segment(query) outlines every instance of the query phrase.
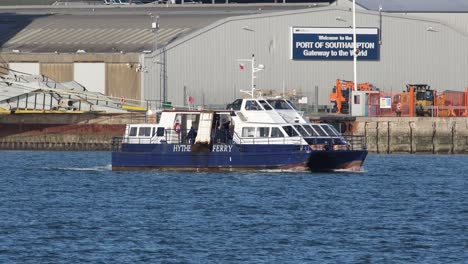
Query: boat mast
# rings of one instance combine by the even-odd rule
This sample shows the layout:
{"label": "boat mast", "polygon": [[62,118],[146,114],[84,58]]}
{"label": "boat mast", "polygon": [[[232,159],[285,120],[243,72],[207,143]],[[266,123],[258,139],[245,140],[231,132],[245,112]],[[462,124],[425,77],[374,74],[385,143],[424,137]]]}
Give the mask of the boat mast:
{"label": "boat mast", "polygon": [[246,61],[251,62],[251,91],[245,90],[240,90],[240,92],[245,93],[251,95],[252,98],[254,98],[255,94],[255,89],[256,89],[255,85],[255,81],[254,81],[256,77],[255,74],[257,72],[265,69],[265,67],[263,64],[259,64],[258,67],[255,67],[255,56],[253,53],[251,59],[239,59],[236,61]]}

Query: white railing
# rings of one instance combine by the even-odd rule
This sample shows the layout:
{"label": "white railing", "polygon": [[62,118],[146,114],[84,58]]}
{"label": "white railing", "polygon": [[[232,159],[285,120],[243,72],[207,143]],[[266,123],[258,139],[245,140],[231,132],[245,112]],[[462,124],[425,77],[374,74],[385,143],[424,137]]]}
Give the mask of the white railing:
{"label": "white railing", "polygon": [[236,133],[234,131],[233,139],[234,143],[239,144],[255,144],[253,145],[262,144],[281,144],[286,145],[284,144],[302,145],[304,141],[302,137],[280,137],[276,138],[266,137],[257,138],[251,137],[241,137]]}

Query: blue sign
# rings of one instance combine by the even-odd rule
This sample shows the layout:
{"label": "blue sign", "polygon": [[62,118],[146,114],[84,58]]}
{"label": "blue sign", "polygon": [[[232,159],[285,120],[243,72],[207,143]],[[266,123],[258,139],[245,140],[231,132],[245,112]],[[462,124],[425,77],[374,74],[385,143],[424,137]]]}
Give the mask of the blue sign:
{"label": "blue sign", "polygon": [[[353,28],[321,28],[299,27],[292,27],[292,43],[291,58],[294,60],[353,60]],[[358,60],[379,60],[379,37],[377,28],[356,28],[357,40]]]}

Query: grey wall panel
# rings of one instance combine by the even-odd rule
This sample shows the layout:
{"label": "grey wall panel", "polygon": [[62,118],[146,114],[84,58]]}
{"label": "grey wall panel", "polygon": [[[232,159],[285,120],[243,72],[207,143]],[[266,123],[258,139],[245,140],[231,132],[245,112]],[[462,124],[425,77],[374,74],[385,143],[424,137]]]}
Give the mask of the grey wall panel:
{"label": "grey wall panel", "polygon": [[99,92],[105,95],[106,89],[106,70],[105,63],[95,62],[97,63],[79,63],[75,62],[73,66],[74,74],[73,76],[74,80],[84,86],[89,91],[95,92]]}
{"label": "grey wall panel", "polygon": [[38,75],[40,74],[40,67],[39,63],[35,62],[10,62],[9,65],[10,69],[18,72],[27,74]]}
{"label": "grey wall panel", "polygon": [[[328,97],[336,78],[352,80],[353,76],[352,61],[294,61],[290,59],[290,27],[295,26],[326,27],[350,27],[352,23],[352,13],[347,9],[334,6],[323,9],[311,9],[271,14],[229,18],[172,43],[167,48],[167,60],[168,100],[182,106],[184,97],[184,86],[195,99],[195,104],[223,105],[240,96],[239,89],[250,89],[250,66],[241,72],[238,67],[237,59],[249,59],[254,52],[257,62],[266,65],[266,70],[257,73],[257,87],[261,89],[273,89],[281,91],[284,83],[288,91],[294,89],[312,97],[315,85],[319,87],[319,104],[324,105],[329,104]],[[467,63],[468,51],[468,38],[460,31],[448,24],[408,15],[388,14],[384,13],[382,19],[382,41],[380,61],[358,61],[358,82],[370,82],[386,91],[401,91],[407,83],[427,83],[441,90],[463,90],[468,84],[468,67]],[[380,27],[379,14],[375,12],[361,11],[357,14],[357,27]],[[150,94],[147,82],[160,82],[159,71],[154,80],[145,77],[145,97]],[[156,97],[160,92],[158,88],[153,86],[151,94]],[[161,61],[161,55],[157,55],[157,60]],[[429,26],[436,30],[428,31]],[[156,65],[158,72],[161,65]]]}

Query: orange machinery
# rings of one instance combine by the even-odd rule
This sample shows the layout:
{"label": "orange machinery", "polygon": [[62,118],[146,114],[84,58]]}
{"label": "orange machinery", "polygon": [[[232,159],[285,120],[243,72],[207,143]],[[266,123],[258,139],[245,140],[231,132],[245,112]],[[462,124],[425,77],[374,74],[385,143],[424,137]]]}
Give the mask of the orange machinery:
{"label": "orange machinery", "polygon": [[466,87],[465,90],[465,110],[463,114],[463,116],[468,116],[468,87]]}
{"label": "orange machinery", "polygon": [[[464,92],[447,90],[437,94],[436,91],[432,90],[428,84],[408,84],[405,92],[394,95],[392,102],[392,107],[394,111],[396,108],[396,104],[400,103],[402,108],[402,112],[410,116],[462,116],[464,113],[463,109],[466,109],[468,96],[468,87]],[[430,109],[433,105],[434,110]]]}
{"label": "orange machinery", "polygon": [[463,116],[465,112],[466,108],[466,97],[468,96],[467,91],[463,92],[459,91],[452,91],[448,90],[441,93],[435,96],[435,105],[437,110],[437,116]]}
{"label": "orange machinery", "polygon": [[[347,114],[349,113],[349,94],[354,88],[354,84],[352,81],[348,81],[337,79],[334,87],[332,92],[329,97],[330,102],[334,103],[333,107],[332,112]],[[357,87],[357,91],[378,91],[378,89],[373,85],[369,83],[360,83]]]}
{"label": "orange machinery", "polygon": [[434,92],[429,85],[425,84],[406,84],[406,90],[401,93],[397,94],[393,97],[392,104],[392,109],[395,110],[398,103],[402,104],[401,105],[401,111],[406,114],[410,116],[432,116],[432,109],[430,109],[430,106],[434,106]]}

